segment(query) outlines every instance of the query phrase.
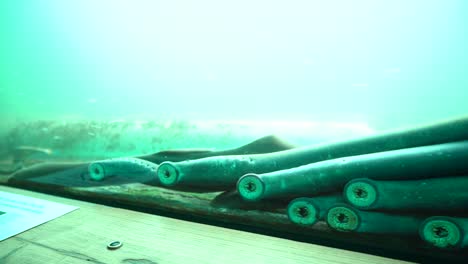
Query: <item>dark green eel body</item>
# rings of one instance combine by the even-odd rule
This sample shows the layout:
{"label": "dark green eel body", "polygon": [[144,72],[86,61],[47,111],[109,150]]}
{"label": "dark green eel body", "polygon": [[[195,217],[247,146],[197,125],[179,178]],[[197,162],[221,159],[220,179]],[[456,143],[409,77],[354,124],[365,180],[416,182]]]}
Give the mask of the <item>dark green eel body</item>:
{"label": "dark green eel body", "polygon": [[352,179],[365,177],[380,180],[402,180],[431,178],[449,176],[464,175],[468,174],[468,141],[455,142],[376,153],[329,160],[290,169],[262,174],[248,174],[242,177],[237,184],[237,188],[241,196],[247,200],[253,201],[268,198],[313,196],[334,191],[341,191],[345,184]]}
{"label": "dark green eel body", "polygon": [[240,147],[232,149],[218,151],[185,149],[161,151],[153,154],[136,157],[109,159],[90,162],[47,162],[41,163],[22,169],[2,172],[5,174],[11,174],[11,178],[20,179],[32,178],[53,173],[59,173],[62,171],[75,169],[81,166],[88,166],[90,178],[95,181],[101,181],[110,176],[118,175],[128,177],[133,177],[135,181],[148,183],[157,184],[158,180],[155,172],[158,164],[164,161],[179,161],[219,155],[230,155],[235,154],[240,155],[258,153],[266,153],[290,149],[295,147],[288,143],[273,135],[269,135],[261,138]]}
{"label": "dark green eel body", "polygon": [[346,204],[337,204],[329,209],[325,217],[328,225],[333,229],[338,231],[368,233],[391,234],[417,236],[420,225],[424,220],[424,217],[415,215],[402,215],[378,212],[360,211]]}
{"label": "dark green eel body", "polygon": [[344,202],[340,192],[331,194],[309,198],[310,197],[302,197],[292,200],[289,204],[287,208],[287,214],[290,221],[296,224],[301,225],[312,225],[321,220],[324,220],[328,209],[338,203]]}
{"label": "dark green eel body", "polygon": [[468,176],[462,176],[458,177],[443,177],[430,179],[414,180],[392,181],[379,181],[368,179],[355,179],[348,182],[344,188],[343,193],[346,200],[355,207],[364,210],[384,210],[388,211],[392,210],[419,211],[448,211],[457,212],[468,211]]}
{"label": "dark green eel body", "polygon": [[269,153],[287,150],[295,148],[295,146],[273,135],[269,135],[258,139],[252,142],[237,148],[215,151],[204,149],[185,149],[167,150],[148,155],[137,157],[157,164],[167,161],[177,162],[181,161],[198,159],[203,158],[216,156],[235,155],[243,155],[256,154]]}
{"label": "dark green eel body", "polygon": [[468,117],[409,129],[390,132],[362,138],[334,143],[317,145],[292,149],[273,153],[252,155],[236,155],[212,157],[176,162],[163,162],[158,169],[158,174],[161,184],[168,186],[184,185],[215,190],[225,190],[233,188],[236,184],[240,177],[248,173],[255,173],[259,174],[289,169],[321,161],[351,156],[424,146],[464,140],[468,140]]}
{"label": "dark green eel body", "polygon": [[468,219],[466,218],[453,217],[443,216],[434,216],[425,220],[421,225],[419,230],[419,234],[422,239],[428,243],[436,247],[447,249],[468,248]]}

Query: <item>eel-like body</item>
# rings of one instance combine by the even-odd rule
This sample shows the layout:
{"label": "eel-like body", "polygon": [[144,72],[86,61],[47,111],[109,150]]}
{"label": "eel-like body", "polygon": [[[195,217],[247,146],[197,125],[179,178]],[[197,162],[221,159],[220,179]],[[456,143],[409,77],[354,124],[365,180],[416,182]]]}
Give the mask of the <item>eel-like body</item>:
{"label": "eel-like body", "polygon": [[344,188],[343,194],[348,203],[362,210],[387,210],[424,211],[445,211],[460,212],[468,210],[468,176],[461,176],[459,177],[445,177],[429,179],[396,181],[378,181],[365,178],[351,180]]}
{"label": "eel-like body", "polygon": [[111,159],[93,162],[88,167],[90,178],[96,181],[100,181],[106,178],[106,177],[118,175],[130,177],[142,177],[146,179],[154,178],[156,181],[156,173],[157,165],[151,162],[144,160],[136,158],[118,158],[114,159]]}
{"label": "eel-like body", "polygon": [[83,162],[48,162],[46,163],[40,163],[17,171],[13,173],[10,177],[10,179],[14,179],[18,180],[32,178],[49,174],[55,173],[66,170],[75,168],[81,166],[87,165],[87,163]]}
{"label": "eel-like body", "polygon": [[250,210],[271,211],[282,212],[289,202],[286,200],[266,200],[258,202],[249,202],[242,199],[236,190],[231,190],[222,193],[215,197],[211,202],[210,205],[216,208],[235,209]]}
{"label": "eel-like body", "polygon": [[346,204],[337,204],[330,208],[327,213],[325,218],[328,225],[333,229],[338,231],[349,232],[371,233],[382,234],[392,234],[417,236],[420,224],[424,221],[424,217],[416,215],[401,215],[377,212],[361,211],[354,208]]}
{"label": "eel-like body", "polygon": [[[182,160],[193,159],[210,156],[236,154],[242,154],[263,153],[272,152],[294,148],[294,146],[281,139],[273,135],[263,137],[238,148],[219,151],[184,149],[163,151],[149,155],[141,156],[134,158],[126,158],[110,159],[105,162],[113,160],[111,163],[118,163],[122,164],[122,162],[114,162],[119,161],[139,159],[143,162],[151,162],[151,164],[158,163],[168,160],[178,161]],[[10,178],[19,179],[32,178],[58,172],[76,168],[78,166],[90,164],[90,162],[44,162],[22,169],[6,170],[1,173],[8,175],[11,174]],[[106,175],[110,175],[98,167],[98,173],[104,173],[105,175],[94,175],[95,180],[99,180],[99,178]],[[155,180],[150,182],[152,184],[157,183],[158,179],[154,177],[150,177]],[[96,164],[102,163],[104,161],[98,161],[93,163]],[[145,182],[150,178],[147,177],[143,177]],[[118,173],[119,175],[123,172],[121,169]],[[127,166],[131,164],[131,162],[127,162]],[[108,168],[111,165],[107,164]]]}
{"label": "eel-like body", "polygon": [[297,147],[285,141],[274,135],[270,135],[258,139],[252,142],[237,148],[217,151],[213,151],[208,149],[185,149],[167,150],[148,155],[137,157],[157,164],[167,161],[177,162],[181,161],[198,159],[203,158],[216,156],[235,155],[245,155],[254,154],[269,153],[287,150]]}
{"label": "eel-like body", "polygon": [[324,220],[326,213],[330,207],[338,203],[342,203],[343,199],[340,193],[334,193],[328,195],[313,197],[303,197],[297,198],[291,201],[288,205],[287,210],[287,214],[290,221],[298,225],[302,225],[306,226],[313,225],[320,220]]}
{"label": "eel-like body", "polygon": [[248,174],[239,179],[237,188],[241,196],[247,200],[254,201],[262,199],[271,198],[314,196],[324,193],[336,191],[341,191],[345,184],[353,179],[362,177],[380,180],[405,180],[464,175],[468,174],[468,140],[442,144],[375,153],[336,159],[319,162],[291,169],[261,174]]}
{"label": "eel-like body", "polygon": [[436,247],[441,248],[447,249],[468,248],[468,219],[466,218],[453,217],[443,216],[434,216],[426,219],[421,225],[418,233],[422,239],[428,243]]}
{"label": "eel-like body", "polygon": [[468,117],[458,119],[415,128],[390,132],[358,139],[291,149],[274,153],[250,155],[236,155],[212,157],[176,162],[163,162],[158,169],[158,176],[163,185],[172,187],[178,185],[197,186],[201,188],[224,190],[233,188],[240,177],[248,173],[265,173],[293,168],[321,161],[344,157],[402,149],[459,141],[468,140]]}

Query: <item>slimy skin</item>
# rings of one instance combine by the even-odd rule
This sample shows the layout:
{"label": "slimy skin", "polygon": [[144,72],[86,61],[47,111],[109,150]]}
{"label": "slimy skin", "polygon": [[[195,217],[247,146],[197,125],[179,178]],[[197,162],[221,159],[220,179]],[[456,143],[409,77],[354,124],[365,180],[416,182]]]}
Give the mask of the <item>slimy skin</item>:
{"label": "slimy skin", "polygon": [[[468,117],[458,119],[410,129],[395,131],[357,139],[298,148],[264,154],[244,155],[235,155],[211,157],[175,162],[162,163],[160,168],[162,172],[157,174],[164,186],[172,187],[183,185],[220,191],[234,188],[240,177],[249,173],[260,174],[268,173],[295,168],[313,163],[340,158],[375,153],[433,145],[464,140],[468,140]],[[167,181],[162,180],[161,177],[166,177]]]}
{"label": "slimy skin", "polygon": [[[142,182],[153,185],[159,185],[159,179],[148,171],[148,166],[156,170],[158,163],[169,160],[181,160],[194,159],[207,156],[238,154],[243,154],[264,153],[284,150],[296,147],[286,142],[275,136],[271,135],[261,138],[238,148],[219,151],[215,151],[199,149],[182,149],[162,151],[154,154],[133,158],[121,158],[90,162],[79,162],[75,163],[65,162],[45,162],[25,168],[20,168],[10,169],[0,172],[4,174],[11,174],[8,178],[15,180],[37,177],[68,170],[73,170],[80,166],[88,166],[88,171],[91,178],[96,183],[105,179],[113,174],[118,174],[115,176],[128,176],[133,179],[126,178],[127,181]],[[205,188],[181,188],[181,190],[190,191],[206,191]]]}
{"label": "slimy skin", "polygon": [[231,190],[222,193],[215,197],[209,204],[215,208],[234,209],[251,210],[255,210],[275,212],[279,212],[283,213],[284,209],[287,205],[289,201],[281,200],[267,200],[259,202],[248,202],[243,199],[239,195],[236,190]]}
{"label": "slimy skin", "polygon": [[[411,180],[462,175],[468,175],[468,141],[462,141],[442,144],[375,153],[329,160],[290,169],[261,174],[250,173],[240,178],[237,184],[238,191],[243,198],[250,201],[257,201],[262,199],[281,198],[292,198],[306,196],[315,196],[329,192],[339,191],[351,180],[364,177],[379,180]],[[179,168],[181,181],[184,180],[184,171]],[[205,183],[210,184],[208,179],[204,179]],[[207,174],[202,175],[206,178]],[[194,181],[195,177],[190,179]]]}
{"label": "slimy skin", "polygon": [[88,169],[90,176],[90,178],[96,181],[100,181],[110,176],[119,175],[131,177],[142,177],[149,176],[156,179],[156,175],[157,165],[153,163],[141,159],[135,158],[118,158],[116,159],[111,159],[100,161],[93,162],[89,165]]}
{"label": "slimy skin", "polygon": [[297,147],[273,135],[269,135],[258,139],[252,142],[237,148],[225,150],[215,151],[207,149],[185,149],[167,150],[144,156],[139,157],[139,158],[158,164],[167,161],[178,162],[216,156],[237,155],[243,155],[256,154],[269,153],[292,149]]}
{"label": "slimy skin", "polygon": [[392,214],[377,212],[360,211],[346,204],[337,204],[330,208],[327,213],[325,218],[328,225],[333,229],[338,231],[347,232],[373,233],[380,234],[387,234],[410,235],[410,236],[417,235],[420,224],[423,222],[424,218],[420,216]]}
{"label": "slimy skin", "polygon": [[443,216],[434,216],[425,220],[421,225],[419,230],[419,234],[421,238],[429,244],[439,248],[449,249],[464,248],[468,248],[468,238],[467,234],[468,230],[468,219],[466,218],[453,217]]}
{"label": "slimy skin", "polygon": [[55,163],[43,163],[34,165],[30,167],[19,170],[13,173],[10,178],[19,180],[20,179],[24,179],[33,178],[62,171],[75,168],[87,165],[83,162],[63,162],[59,163],[57,162]]}
{"label": "slimy skin", "polygon": [[343,202],[343,197],[338,193],[323,196],[311,197],[312,198],[306,197],[296,198],[290,202],[287,208],[287,214],[290,221],[298,225],[302,225],[307,226],[313,225],[317,222],[324,219],[329,208],[338,203]]}
{"label": "slimy skin", "polygon": [[347,183],[343,190],[343,194],[348,203],[359,209],[366,210],[402,210],[414,212],[417,211],[445,211],[460,212],[468,210],[468,176],[461,176],[457,177],[445,177],[429,179],[396,181],[380,181],[368,179],[354,179]]}

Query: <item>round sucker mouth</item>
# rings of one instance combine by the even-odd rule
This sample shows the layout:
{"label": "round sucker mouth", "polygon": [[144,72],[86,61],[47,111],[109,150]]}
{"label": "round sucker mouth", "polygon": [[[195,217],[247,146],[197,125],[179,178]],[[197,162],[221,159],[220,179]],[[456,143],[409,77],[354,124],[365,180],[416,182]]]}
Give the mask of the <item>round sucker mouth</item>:
{"label": "round sucker mouth", "polygon": [[308,216],[309,215],[309,211],[307,207],[301,207],[297,209],[297,215],[300,217],[304,218]]}
{"label": "round sucker mouth", "polygon": [[287,212],[290,221],[296,224],[301,225],[311,225],[315,224],[318,220],[318,213],[317,209],[313,204],[308,201],[304,199],[299,198],[294,200],[288,205]]}
{"label": "round sucker mouth", "polygon": [[179,172],[177,168],[172,164],[167,162],[162,162],[164,163],[161,163],[157,171],[157,176],[161,184],[167,186],[171,186],[176,184],[179,180]]}
{"label": "round sucker mouth", "polygon": [[358,215],[352,209],[342,206],[333,207],[328,211],[326,219],[330,227],[336,230],[343,231],[353,231],[357,229],[359,225],[360,221]]}
{"label": "round sucker mouth", "polygon": [[93,163],[89,165],[88,169],[90,176],[90,178],[96,181],[101,181],[106,176],[104,167],[101,164],[97,163]]}
{"label": "round sucker mouth", "polygon": [[458,226],[454,223],[448,219],[428,219],[422,226],[421,232],[420,234],[425,241],[437,247],[441,248],[445,248],[456,247],[461,241],[462,232]]}
{"label": "round sucker mouth", "polygon": [[377,200],[378,195],[376,189],[373,184],[370,183],[363,180],[358,180],[353,182],[352,182],[345,186],[345,194],[346,200],[354,206],[358,208],[367,208],[373,205]]}
{"label": "round sucker mouth", "polygon": [[253,174],[247,174],[245,175],[239,179],[237,186],[238,191],[242,198],[246,200],[253,201],[261,199],[262,196],[264,192],[264,183],[257,175]]}

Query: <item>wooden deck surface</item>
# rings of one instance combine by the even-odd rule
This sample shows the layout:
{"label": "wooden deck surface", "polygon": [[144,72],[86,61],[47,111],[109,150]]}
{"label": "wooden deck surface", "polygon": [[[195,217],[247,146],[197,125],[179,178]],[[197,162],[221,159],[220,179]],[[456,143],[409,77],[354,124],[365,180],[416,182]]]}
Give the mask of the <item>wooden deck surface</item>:
{"label": "wooden deck surface", "polygon": [[[243,204],[236,204],[236,197],[223,200],[216,199],[217,203],[212,203],[219,193],[195,193],[172,190],[145,184],[146,180],[116,176],[101,182],[91,181],[87,172],[87,163],[71,163],[51,164],[45,163],[32,166],[13,175],[0,175],[0,184],[78,199],[111,206],[129,209],[201,223],[264,234],[277,237],[355,251],[363,253],[369,253],[395,259],[401,259],[422,262],[460,262],[468,257],[468,251],[439,250],[426,245],[417,237],[401,237],[389,235],[350,233],[337,232],[330,229],[323,221],[311,227],[303,227],[292,224],[287,218],[283,208],[275,208],[271,203],[255,208],[245,208]],[[89,216],[90,220],[97,216]]]}
{"label": "wooden deck surface", "polygon": [[[0,263],[125,263],[129,264],[202,263],[314,263],[318,264],[347,263],[406,263],[401,261],[382,257],[268,236],[170,218],[64,198],[4,186],[0,186],[0,190],[80,207],[79,209],[32,229],[0,242]],[[114,240],[123,241],[123,246],[116,250],[108,250],[105,245]]]}

